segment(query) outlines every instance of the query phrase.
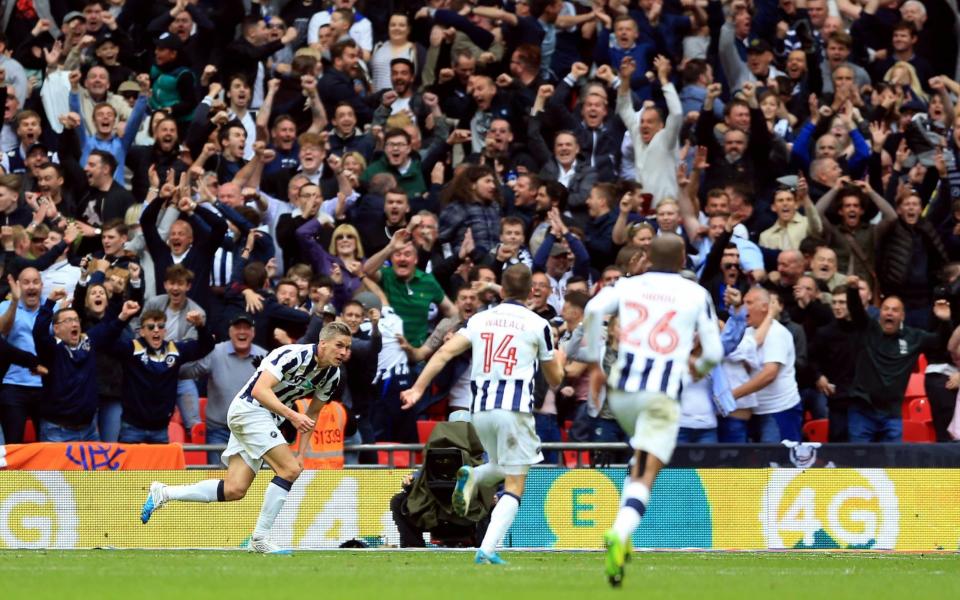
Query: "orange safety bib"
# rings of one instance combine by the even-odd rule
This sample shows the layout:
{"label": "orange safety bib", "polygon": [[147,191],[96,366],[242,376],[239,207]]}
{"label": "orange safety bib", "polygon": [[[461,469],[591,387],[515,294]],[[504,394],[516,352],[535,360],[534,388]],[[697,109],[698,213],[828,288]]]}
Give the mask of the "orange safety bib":
{"label": "orange safety bib", "polygon": [[[334,401],[329,401],[323,406],[316,420],[316,427],[312,433],[309,445],[304,450],[304,468],[313,470],[320,469],[342,469],[344,465],[344,435],[346,426],[347,412],[341,403]],[[296,402],[298,412],[306,413],[310,400],[303,399]],[[299,448],[300,438],[299,433],[294,448]]]}

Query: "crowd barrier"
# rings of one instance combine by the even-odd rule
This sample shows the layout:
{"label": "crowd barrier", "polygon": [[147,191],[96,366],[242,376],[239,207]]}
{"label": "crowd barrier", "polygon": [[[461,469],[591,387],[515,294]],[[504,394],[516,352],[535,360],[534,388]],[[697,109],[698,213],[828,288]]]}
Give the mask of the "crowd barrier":
{"label": "crowd barrier", "polygon": [[[748,469],[667,469],[658,480],[649,509],[633,540],[636,547],[756,550],[797,548],[911,550],[960,550],[960,469],[801,469],[792,467]],[[268,475],[259,476],[244,501],[226,504],[172,503],[157,513],[148,525],[141,525],[138,516],[150,482],[157,479],[176,485],[224,475],[222,471],[100,471],[92,472],[62,471],[0,471],[0,548],[234,548],[243,545],[256,520]],[[397,545],[398,537],[388,505],[408,470],[305,471],[294,486],[273,532],[278,544],[297,549],[333,549],[354,538],[374,547]],[[555,549],[596,549],[615,516],[626,469],[539,468],[530,473],[519,515],[505,542],[508,547]]]}

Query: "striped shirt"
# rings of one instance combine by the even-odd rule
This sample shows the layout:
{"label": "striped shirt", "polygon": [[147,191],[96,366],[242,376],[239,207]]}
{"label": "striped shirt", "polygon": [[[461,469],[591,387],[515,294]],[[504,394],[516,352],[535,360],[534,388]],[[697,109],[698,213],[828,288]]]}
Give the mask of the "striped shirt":
{"label": "striped shirt", "polygon": [[473,393],[472,412],[499,409],[531,414],[533,407],[534,378],[540,361],[548,361],[553,359],[552,333],[548,322],[525,307],[513,302],[505,302],[493,308],[474,315],[458,333],[470,340],[472,348],[471,386]]}
{"label": "striped shirt", "polygon": [[[319,367],[316,360],[317,344],[292,344],[283,346],[272,351],[264,358],[254,374],[238,394],[237,398],[259,405],[252,395],[255,384],[261,373],[268,372],[279,380],[272,390],[284,405],[296,410],[295,401],[307,397],[312,397],[325,402],[334,397],[339,386],[340,378],[340,370],[336,367]],[[276,414],[272,415],[279,426],[286,418]]]}
{"label": "striped shirt", "polygon": [[688,372],[688,361],[694,346],[695,334],[699,335],[702,351],[697,367],[702,374],[723,358],[716,315],[710,295],[706,289],[676,273],[649,272],[643,275],[619,280],[615,286],[604,287],[587,305],[585,319],[586,344],[590,359],[598,362],[603,344],[602,334],[605,315],[619,314],[619,336],[618,357],[609,375],[608,385],[621,391],[632,392],[646,391],[664,393],[673,398],[678,397],[682,379]]}

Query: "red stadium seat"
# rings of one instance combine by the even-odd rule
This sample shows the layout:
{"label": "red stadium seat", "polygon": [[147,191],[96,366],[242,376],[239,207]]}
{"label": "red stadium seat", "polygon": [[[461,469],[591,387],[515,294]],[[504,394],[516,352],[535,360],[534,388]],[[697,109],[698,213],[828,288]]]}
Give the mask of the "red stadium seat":
{"label": "red stadium seat", "polygon": [[37,436],[36,429],[31,419],[27,418],[24,429],[23,443],[33,443],[37,441]]}
{"label": "red stadium seat", "polygon": [[924,398],[916,398],[910,401],[908,407],[908,420],[924,423],[928,423],[932,422],[932,414],[929,402],[927,398],[923,397]]}
{"label": "red stadium seat", "polygon": [[438,421],[428,420],[418,420],[417,425],[419,441],[422,444],[426,444],[435,426],[437,425]]}
{"label": "red stadium seat", "polygon": [[918,358],[914,371],[915,373],[924,374],[925,370],[928,365],[928,362],[925,355],[921,354]]}
{"label": "red stadium seat", "polygon": [[205,422],[205,416],[207,403],[208,399],[205,397],[199,397],[199,416],[201,421]]}
{"label": "red stadium seat", "polygon": [[[207,451],[184,451],[185,463],[189,465],[203,465],[207,464]],[[206,428],[205,423],[201,422],[194,425],[191,430],[191,443],[196,444],[203,444],[206,440]]]}
{"label": "red stadium seat", "polygon": [[935,430],[930,422],[921,422],[908,420],[903,422],[903,442],[926,443],[934,443],[936,440]]}
{"label": "red stadium seat", "polygon": [[171,422],[177,423],[182,425],[183,423],[182,417],[178,407],[175,407],[174,413],[173,414],[171,418]]}
{"label": "red stadium seat", "polygon": [[[393,466],[396,468],[411,468],[410,451],[398,451],[393,453]],[[378,459],[378,464],[383,465],[390,465],[390,452],[385,450],[377,451]],[[390,445],[394,442],[376,442],[377,445]]]}
{"label": "red stadium seat", "polygon": [[913,373],[910,377],[904,396],[905,400],[909,402],[911,400],[915,398],[926,397],[924,378],[924,373]]}
{"label": "red stadium seat", "polygon": [[181,423],[171,421],[168,426],[168,431],[169,443],[184,443],[186,438],[185,431]]}
{"label": "red stadium seat", "polygon": [[814,442],[827,443],[829,439],[829,419],[817,419],[809,421],[803,425],[803,434],[805,439],[810,442]]}

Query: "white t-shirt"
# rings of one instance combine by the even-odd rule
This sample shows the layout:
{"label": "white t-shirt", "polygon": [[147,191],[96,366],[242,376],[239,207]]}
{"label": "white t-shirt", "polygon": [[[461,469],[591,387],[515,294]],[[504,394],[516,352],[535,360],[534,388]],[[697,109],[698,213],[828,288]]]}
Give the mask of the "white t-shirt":
{"label": "white t-shirt", "polygon": [[680,397],[681,407],[681,414],[679,422],[680,427],[692,429],[713,429],[717,427],[716,409],[711,397],[712,392],[709,378],[705,377],[695,381],[687,375],[684,380]]}
{"label": "white t-shirt", "polygon": [[[776,378],[767,386],[756,393],[758,405],[754,410],[755,414],[771,414],[781,412],[794,406],[800,401],[795,372],[795,350],[793,338],[789,331],[777,321],[773,321],[763,345],[759,347],[759,355],[761,367],[768,363],[777,363],[781,365]],[[752,328],[748,328],[746,335],[753,336],[756,331]]]}
{"label": "white t-shirt", "polygon": [[[761,367],[756,341],[753,335],[744,335],[741,341],[732,353],[726,356],[721,363],[724,372],[726,376],[731,390],[736,388],[750,380],[758,371]],[[736,399],[737,409],[748,408],[756,408],[757,404],[756,392]]]}

